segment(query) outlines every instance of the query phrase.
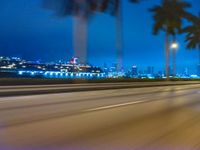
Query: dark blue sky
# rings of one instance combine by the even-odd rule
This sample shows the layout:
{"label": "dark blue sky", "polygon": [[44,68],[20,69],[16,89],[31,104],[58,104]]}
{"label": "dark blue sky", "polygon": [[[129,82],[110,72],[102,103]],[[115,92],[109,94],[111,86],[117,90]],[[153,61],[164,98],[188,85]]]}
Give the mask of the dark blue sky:
{"label": "dark blue sky", "polygon": [[[50,61],[62,59],[69,59],[72,55],[73,48],[72,47],[72,20],[70,17],[63,19],[59,19],[54,17],[52,12],[45,10],[41,8],[41,0],[0,0],[0,55],[13,56],[18,56],[27,59],[36,60],[40,59],[46,61]],[[164,64],[164,34],[162,33],[158,36],[152,36],[152,16],[147,10],[161,0],[150,0],[137,5],[130,4],[124,0],[124,39],[125,43],[124,50],[124,63],[127,68],[135,64],[142,67],[152,65],[161,68]],[[90,20],[89,26],[88,53],[89,58],[88,59],[91,64],[103,66],[104,62],[111,65],[115,60],[115,18],[108,15],[98,14]],[[178,53],[178,65],[181,67],[185,66],[196,67],[198,60],[197,51],[189,51],[185,49],[184,40],[183,35],[178,38],[180,46]],[[193,5],[192,9],[189,10],[197,15],[200,7],[200,0],[189,0]]]}

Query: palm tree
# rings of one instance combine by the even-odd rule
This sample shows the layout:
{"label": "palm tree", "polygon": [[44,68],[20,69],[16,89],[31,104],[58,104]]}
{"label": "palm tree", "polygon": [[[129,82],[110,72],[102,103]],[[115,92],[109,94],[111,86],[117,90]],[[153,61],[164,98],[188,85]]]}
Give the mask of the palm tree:
{"label": "palm tree", "polygon": [[[116,32],[117,36],[116,37],[116,41],[118,65],[118,69],[121,69],[122,65],[122,60],[123,38],[123,34],[122,19],[123,21],[122,14],[122,0],[43,0],[44,2],[44,8],[50,9],[55,11],[55,14],[60,17],[73,16],[74,16],[74,43],[75,55],[78,56],[82,56],[82,58],[86,58],[87,40],[87,30],[88,18],[96,12],[98,11],[103,12],[109,13],[110,14],[116,16]],[[133,3],[137,3],[141,0],[128,0]]]}
{"label": "palm tree", "polygon": [[153,32],[154,34],[158,34],[160,30],[165,32],[165,53],[166,61],[165,68],[167,80],[169,77],[169,59],[170,41],[170,36],[175,36],[175,34],[180,33],[180,32],[182,28],[182,19],[183,19],[186,12],[186,8],[190,7],[190,4],[187,3],[183,1],[177,0],[162,0],[162,1],[161,5],[158,5],[154,7],[151,9],[150,10],[153,14],[154,23]]}
{"label": "palm tree", "polygon": [[[123,1],[121,0],[101,0],[100,4],[100,8],[99,11],[102,12],[110,14],[116,17],[116,42],[117,56],[117,60],[118,66],[117,64],[117,69],[119,72],[122,68],[123,64],[122,60],[123,54]],[[137,3],[142,0],[128,0],[133,3]]]}
{"label": "palm tree", "polygon": [[97,9],[98,4],[96,0],[43,0],[43,7],[54,11],[56,16],[63,18],[69,16],[73,16],[74,20],[74,28],[73,35],[74,41],[73,39],[74,56],[78,57],[79,58],[81,62],[86,63],[87,51],[87,35],[88,21],[91,15],[93,15]]}
{"label": "palm tree", "polygon": [[196,17],[196,21],[194,21],[192,25],[189,26],[184,29],[183,28],[183,32],[187,33],[186,34],[186,38],[185,40],[187,44],[187,48],[190,49],[198,49],[199,51],[199,66],[200,64],[200,16],[198,17]]}

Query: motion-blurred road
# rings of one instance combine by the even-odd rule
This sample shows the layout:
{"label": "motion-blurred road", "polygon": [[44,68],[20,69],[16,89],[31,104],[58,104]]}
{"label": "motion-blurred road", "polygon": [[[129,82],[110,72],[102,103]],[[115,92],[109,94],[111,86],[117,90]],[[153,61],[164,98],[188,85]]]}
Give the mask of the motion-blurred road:
{"label": "motion-blurred road", "polygon": [[[200,150],[200,84],[176,85],[160,85],[163,83],[148,83],[147,86],[137,83],[137,86],[132,83],[119,83],[117,84],[93,84],[61,86],[56,85],[52,86],[41,86],[37,87],[31,86],[24,86],[0,87],[0,150],[92,150]],[[68,90],[74,88],[87,88],[87,90],[82,90],[81,92]],[[47,92],[41,93],[29,92],[41,90],[51,91],[48,95]],[[62,93],[65,91],[52,92],[61,89],[65,88],[67,93]],[[28,89],[29,93],[22,94]],[[154,85],[151,88],[150,84]]]}

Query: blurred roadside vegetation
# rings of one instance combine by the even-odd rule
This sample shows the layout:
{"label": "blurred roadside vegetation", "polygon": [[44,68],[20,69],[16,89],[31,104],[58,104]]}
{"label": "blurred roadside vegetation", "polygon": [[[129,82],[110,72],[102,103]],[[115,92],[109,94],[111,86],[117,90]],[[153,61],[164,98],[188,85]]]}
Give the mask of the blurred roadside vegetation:
{"label": "blurred roadside vegetation", "polygon": [[0,78],[0,86],[13,85],[43,85],[60,84],[73,84],[90,83],[106,83],[131,82],[160,82],[177,81],[200,81],[200,79],[181,79],[179,78],[171,79],[167,81],[164,79],[148,79],[124,78],[120,78],[112,79],[114,78],[100,79],[64,79],[50,79],[32,78]]}

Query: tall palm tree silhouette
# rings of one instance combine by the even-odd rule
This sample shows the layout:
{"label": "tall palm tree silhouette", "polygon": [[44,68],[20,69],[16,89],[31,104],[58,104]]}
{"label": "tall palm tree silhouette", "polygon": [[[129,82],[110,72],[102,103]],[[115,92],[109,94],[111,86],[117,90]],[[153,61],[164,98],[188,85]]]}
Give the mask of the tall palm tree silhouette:
{"label": "tall palm tree silhouette", "polygon": [[86,63],[87,59],[87,49],[88,23],[90,17],[94,14],[97,9],[98,4],[96,0],[43,0],[43,7],[50,10],[54,11],[56,16],[61,17],[73,16],[74,21],[73,28],[73,39],[74,56],[78,57],[79,58],[81,62]]}
{"label": "tall palm tree silhouette", "polygon": [[157,5],[150,9],[150,10],[153,14],[154,24],[153,29],[153,33],[157,35],[159,32],[160,31],[164,31],[165,33],[165,58],[165,67],[166,77],[168,80],[169,76],[169,59],[170,41],[170,36],[175,36],[175,34],[180,33],[182,28],[182,19],[185,18],[186,13],[188,18],[188,16],[190,17],[186,11],[186,9],[190,7],[190,4],[186,2],[178,0],[162,0],[161,5]]}
{"label": "tall palm tree silhouette", "polygon": [[193,21],[193,24],[183,29],[183,32],[187,33],[186,34],[186,38],[185,40],[187,44],[187,48],[190,49],[198,49],[199,51],[199,66],[200,64],[200,14],[199,17],[196,17],[196,21]]}
{"label": "tall palm tree silhouette", "polygon": [[[116,52],[117,57],[117,61],[118,65],[117,64],[117,69],[119,72],[122,68],[123,64],[122,60],[123,62],[123,0],[101,0],[100,7],[100,11],[106,13],[110,14],[116,17],[116,46],[117,54]],[[136,3],[140,2],[142,0],[129,0],[129,2]]]}
{"label": "tall palm tree silhouette", "polygon": [[[43,4],[44,8],[50,9],[55,11],[56,15],[62,17],[70,16],[74,16],[74,42],[75,56],[81,57],[82,61],[86,61],[87,43],[87,25],[89,17],[98,11],[101,12],[108,13],[114,16],[116,16],[116,45],[117,51],[118,69],[121,69],[122,65],[123,41],[123,27],[122,23],[123,21],[122,8],[123,8],[122,4],[122,0],[43,0],[44,2]],[[140,1],[141,0],[128,0],[131,2],[136,3]]]}

